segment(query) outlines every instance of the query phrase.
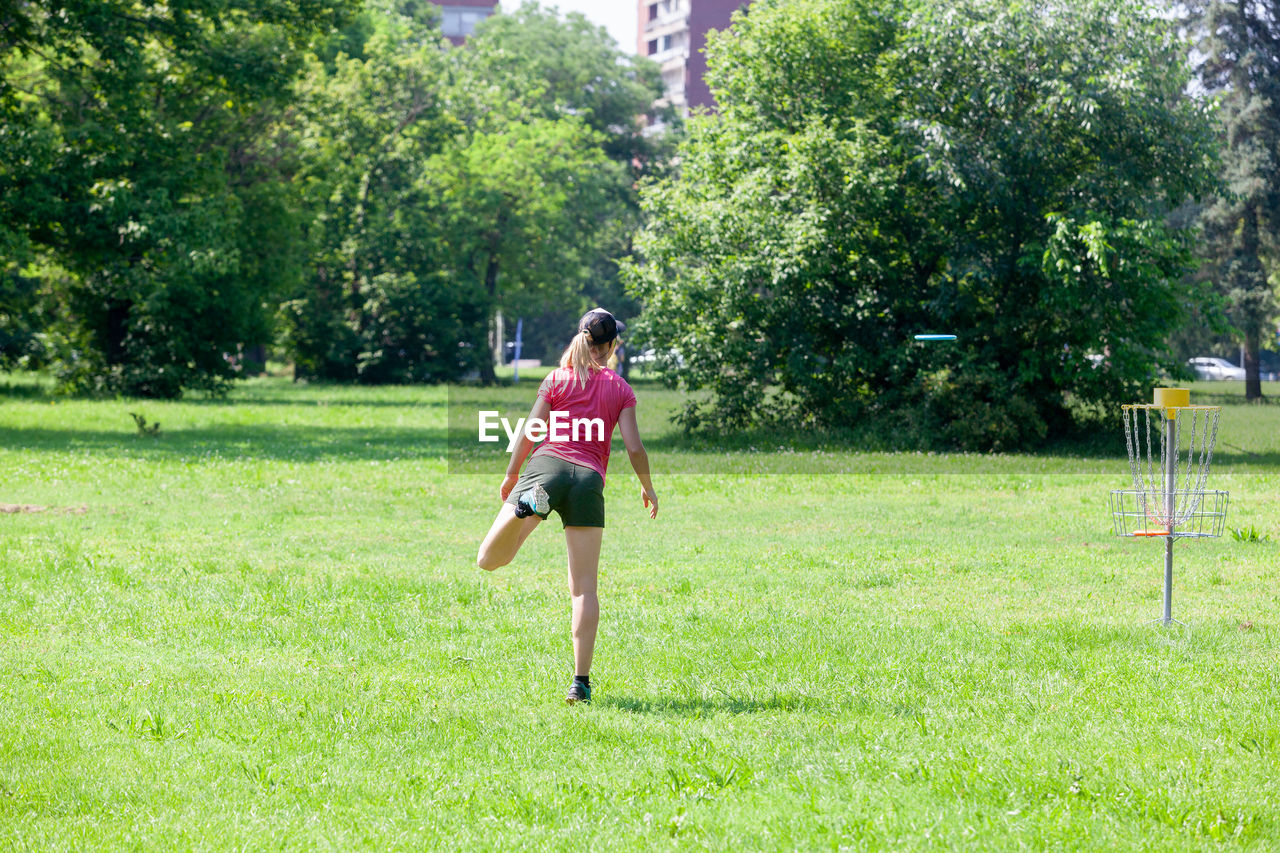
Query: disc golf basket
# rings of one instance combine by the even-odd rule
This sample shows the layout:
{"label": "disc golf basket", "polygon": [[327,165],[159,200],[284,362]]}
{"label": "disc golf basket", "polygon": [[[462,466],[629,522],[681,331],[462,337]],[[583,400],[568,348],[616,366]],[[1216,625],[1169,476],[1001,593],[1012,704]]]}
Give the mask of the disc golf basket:
{"label": "disc golf basket", "polygon": [[1222,536],[1229,493],[1205,488],[1216,443],[1220,406],[1192,406],[1188,389],[1156,388],[1152,404],[1130,404],[1122,407],[1132,489],[1114,490],[1109,494],[1114,533],[1128,537],[1163,537],[1165,541],[1165,566],[1163,618],[1154,620],[1166,625],[1176,622],[1171,615],[1174,540]]}

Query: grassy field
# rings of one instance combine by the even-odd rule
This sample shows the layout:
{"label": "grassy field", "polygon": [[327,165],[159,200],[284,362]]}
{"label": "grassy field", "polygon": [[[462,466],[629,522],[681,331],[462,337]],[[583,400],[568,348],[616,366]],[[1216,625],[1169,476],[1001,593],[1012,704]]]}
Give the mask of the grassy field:
{"label": "grassy field", "polygon": [[[227,401],[91,402],[51,397],[29,378],[0,381],[0,849],[849,848],[1271,849],[1280,835],[1280,591],[1280,406],[1240,406],[1238,382],[1196,386],[1196,401],[1226,403],[1210,487],[1231,490],[1230,527],[1255,529],[1260,541],[1208,540],[1177,545],[1174,611],[1187,631],[1144,625],[1161,611],[1162,547],[1111,536],[1106,493],[1126,486],[1123,436],[1104,457],[875,454],[778,446],[695,447],[673,435],[660,416],[679,405],[675,392],[639,387],[640,409],[663,507],[656,522],[644,516],[624,455],[611,468],[601,588],[602,621],[590,708],[561,703],[571,672],[563,536],[544,524],[513,565],[489,575],[473,567],[476,546],[496,510],[500,467],[481,475],[449,462],[449,412],[476,402],[464,388],[312,388],[274,379],[241,384]],[[161,424],[157,436],[141,435],[129,412]],[[503,399],[527,408],[532,382]]]}

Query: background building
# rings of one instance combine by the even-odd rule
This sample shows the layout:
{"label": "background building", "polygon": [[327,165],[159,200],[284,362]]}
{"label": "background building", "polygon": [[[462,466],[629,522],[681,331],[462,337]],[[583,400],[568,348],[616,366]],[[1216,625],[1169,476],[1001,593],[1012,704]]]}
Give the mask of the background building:
{"label": "background building", "polygon": [[666,100],[687,117],[691,107],[715,105],[705,80],[706,60],[703,51],[708,30],[720,30],[729,26],[732,12],[749,4],[749,0],[638,0],[637,52],[659,62],[666,90]]}
{"label": "background building", "polygon": [[434,4],[441,8],[442,16],[441,28],[443,33],[455,45],[463,44],[467,36],[471,35],[479,22],[497,11],[498,5],[497,0],[443,0]]}

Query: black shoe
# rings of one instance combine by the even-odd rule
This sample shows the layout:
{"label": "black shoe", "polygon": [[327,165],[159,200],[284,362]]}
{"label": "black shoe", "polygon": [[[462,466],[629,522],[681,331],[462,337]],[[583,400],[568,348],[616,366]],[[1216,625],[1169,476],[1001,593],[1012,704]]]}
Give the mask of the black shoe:
{"label": "black shoe", "polygon": [[549,497],[542,485],[535,485],[533,489],[528,490],[518,498],[515,510],[516,518],[525,518],[531,515],[536,514],[545,519],[549,512]]}
{"label": "black shoe", "polygon": [[571,685],[564,701],[568,704],[584,703],[588,705],[591,701],[591,688],[586,684],[576,679]]}

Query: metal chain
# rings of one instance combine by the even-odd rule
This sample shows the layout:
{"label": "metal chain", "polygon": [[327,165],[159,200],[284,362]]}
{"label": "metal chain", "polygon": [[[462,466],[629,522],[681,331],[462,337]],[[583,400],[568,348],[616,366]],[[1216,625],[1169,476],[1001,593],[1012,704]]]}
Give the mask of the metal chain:
{"label": "metal chain", "polygon": [[[1211,423],[1212,427],[1212,433],[1210,438],[1207,442],[1207,452],[1203,470],[1204,477],[1206,480],[1211,467],[1212,457],[1216,443],[1220,413],[1221,409],[1214,409],[1207,413],[1207,417]],[[1205,428],[1208,429],[1208,423]]]}
{"label": "metal chain", "polygon": [[1192,471],[1196,462],[1197,448],[1196,442],[1199,423],[1199,409],[1191,409],[1182,411],[1183,417],[1179,418],[1180,422],[1185,419],[1185,415],[1189,413],[1191,417],[1191,432],[1187,450],[1185,470],[1182,477],[1182,491],[1189,490],[1192,482]]}
{"label": "metal chain", "polygon": [[[1129,466],[1134,488],[1135,511],[1148,522],[1172,529],[1195,519],[1194,523],[1204,524],[1200,515],[1220,422],[1220,407],[1183,406],[1174,410],[1175,417],[1170,424],[1168,408],[1143,404],[1129,404],[1122,407],[1122,418]],[[1164,482],[1168,465],[1173,467],[1173,484]],[[1156,439],[1151,435],[1154,416],[1159,418]],[[1214,514],[1222,514],[1215,503]],[[1186,458],[1182,458],[1184,438]],[[1138,409],[1143,411],[1140,423]],[[1174,493],[1167,491],[1171,484]]]}
{"label": "metal chain", "polygon": [[[1167,414],[1164,408],[1158,409],[1161,419],[1160,429],[1158,429],[1160,442],[1159,447],[1159,455],[1158,480],[1154,476],[1151,481],[1153,487],[1161,497],[1165,489],[1164,480],[1169,450],[1169,431],[1165,428],[1167,420]],[[1167,508],[1163,510],[1167,513]]]}
{"label": "metal chain", "polygon": [[[1158,484],[1162,481],[1165,461],[1165,451],[1166,437],[1164,428],[1158,428],[1159,479],[1152,470],[1151,416],[1153,409],[1145,409],[1148,451],[1148,475],[1145,492],[1148,504],[1154,504],[1157,508],[1154,514],[1147,510],[1150,517],[1163,527],[1166,508],[1163,502],[1163,488]],[[1163,408],[1158,410],[1163,418]]]}
{"label": "metal chain", "polygon": [[1132,406],[1125,405],[1122,409],[1122,416],[1124,423],[1124,428],[1129,465],[1135,490],[1141,491],[1142,487],[1138,464],[1139,462],[1134,455],[1134,441],[1138,434],[1137,425],[1137,412]]}
{"label": "metal chain", "polygon": [[[1179,414],[1176,434],[1177,442],[1174,450],[1181,455],[1181,435],[1183,423],[1189,413],[1191,420],[1190,439],[1187,446],[1186,465],[1181,479],[1175,470],[1175,489],[1177,493],[1175,509],[1175,523],[1182,523],[1190,516],[1195,499],[1190,488],[1193,468],[1196,461],[1196,448],[1197,428],[1199,424],[1199,408],[1182,409]],[[1175,468],[1177,464],[1177,457],[1175,457]]]}
{"label": "metal chain", "polygon": [[[1143,409],[1147,416],[1147,483],[1156,484],[1156,475],[1152,473],[1151,466],[1151,410],[1147,409]],[[1165,469],[1165,430],[1160,430],[1160,466],[1161,474]]]}

